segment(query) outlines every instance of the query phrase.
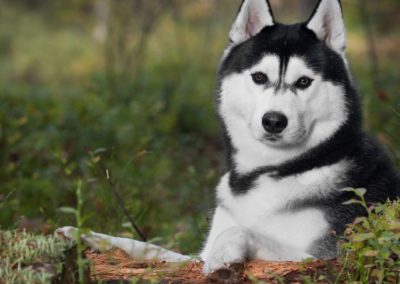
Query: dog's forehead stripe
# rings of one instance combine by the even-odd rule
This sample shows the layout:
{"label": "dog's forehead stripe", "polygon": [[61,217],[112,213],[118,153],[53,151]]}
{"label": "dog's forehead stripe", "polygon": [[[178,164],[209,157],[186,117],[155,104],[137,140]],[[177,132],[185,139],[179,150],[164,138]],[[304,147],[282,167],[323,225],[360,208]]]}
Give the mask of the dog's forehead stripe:
{"label": "dog's forehead stripe", "polygon": [[285,40],[284,42],[284,48],[282,48],[279,54],[280,62],[280,70],[279,74],[280,74],[279,79],[278,86],[277,84],[277,89],[282,88],[282,87],[284,83],[284,79],[290,57],[285,51],[287,42]]}

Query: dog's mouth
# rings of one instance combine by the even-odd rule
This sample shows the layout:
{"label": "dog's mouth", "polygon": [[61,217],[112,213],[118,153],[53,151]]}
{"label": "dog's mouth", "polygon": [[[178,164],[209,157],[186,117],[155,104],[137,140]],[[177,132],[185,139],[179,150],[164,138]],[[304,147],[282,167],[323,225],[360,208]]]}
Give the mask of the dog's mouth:
{"label": "dog's mouth", "polygon": [[281,135],[277,135],[265,134],[263,138],[265,140],[269,142],[275,143],[280,141],[281,139],[282,141],[282,137]]}
{"label": "dog's mouth", "polygon": [[292,147],[301,144],[307,139],[308,135],[308,131],[304,129],[300,130],[302,131],[298,131],[294,137],[288,138],[290,137],[286,137],[282,134],[267,134],[269,133],[264,134],[261,140],[263,142],[276,147]]}

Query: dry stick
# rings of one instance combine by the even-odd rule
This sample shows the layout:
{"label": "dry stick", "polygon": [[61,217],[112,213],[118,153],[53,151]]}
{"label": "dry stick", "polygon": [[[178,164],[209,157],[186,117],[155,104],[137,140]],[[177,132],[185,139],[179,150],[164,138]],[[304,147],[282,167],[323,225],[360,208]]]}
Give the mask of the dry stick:
{"label": "dry stick", "polygon": [[117,189],[115,184],[111,178],[110,174],[107,168],[101,163],[99,163],[100,166],[102,171],[106,174],[106,179],[119,204],[119,205],[123,210],[125,215],[137,233],[140,237],[142,241],[146,242],[147,240],[146,236],[145,236],[136,224],[134,220],[127,209],[123,200],[120,194]]}

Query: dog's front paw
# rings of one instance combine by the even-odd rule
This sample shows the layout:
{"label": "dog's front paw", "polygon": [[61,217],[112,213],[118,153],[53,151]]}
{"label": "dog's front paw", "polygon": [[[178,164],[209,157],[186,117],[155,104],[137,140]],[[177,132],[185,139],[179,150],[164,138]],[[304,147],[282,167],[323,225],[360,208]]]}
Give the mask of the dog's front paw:
{"label": "dog's front paw", "polygon": [[246,257],[244,252],[240,249],[241,248],[237,249],[227,246],[226,247],[217,249],[212,252],[206,260],[203,268],[203,272],[205,275],[209,275],[214,272],[223,269],[228,269],[232,267],[235,267],[242,263],[246,262]]}
{"label": "dog's front paw", "polygon": [[246,261],[248,256],[250,256],[250,250],[249,241],[251,238],[251,236],[247,229],[240,227],[233,227],[228,229],[221,233],[215,241],[210,252],[203,256],[205,264],[204,263],[203,272],[206,276],[213,272],[221,269],[228,268],[233,264],[242,263]]}

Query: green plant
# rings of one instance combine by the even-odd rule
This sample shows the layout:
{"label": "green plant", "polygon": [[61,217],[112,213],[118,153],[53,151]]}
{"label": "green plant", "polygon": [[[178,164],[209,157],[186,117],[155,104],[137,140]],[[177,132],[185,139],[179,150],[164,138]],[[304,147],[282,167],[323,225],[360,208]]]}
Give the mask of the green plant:
{"label": "green plant", "polygon": [[347,204],[358,204],[364,207],[367,212],[367,217],[358,217],[345,231],[344,238],[340,243],[342,256],[341,261],[343,266],[342,270],[338,275],[338,281],[369,283],[399,283],[400,277],[400,201],[389,201],[384,204],[373,205],[368,207],[364,198],[366,191],[365,189],[351,189],[359,199],[348,200]]}
{"label": "green plant", "polygon": [[75,216],[77,231],[75,238],[74,238],[76,242],[77,256],[78,272],[79,278],[78,280],[80,284],[84,284],[84,278],[86,265],[89,263],[83,258],[85,247],[82,240],[82,236],[84,232],[83,225],[84,219],[82,215],[83,200],[82,191],[82,181],[79,179],[76,189],[77,204],[76,208],[67,207],[63,207],[59,209],[60,211],[68,214],[72,214]]}

